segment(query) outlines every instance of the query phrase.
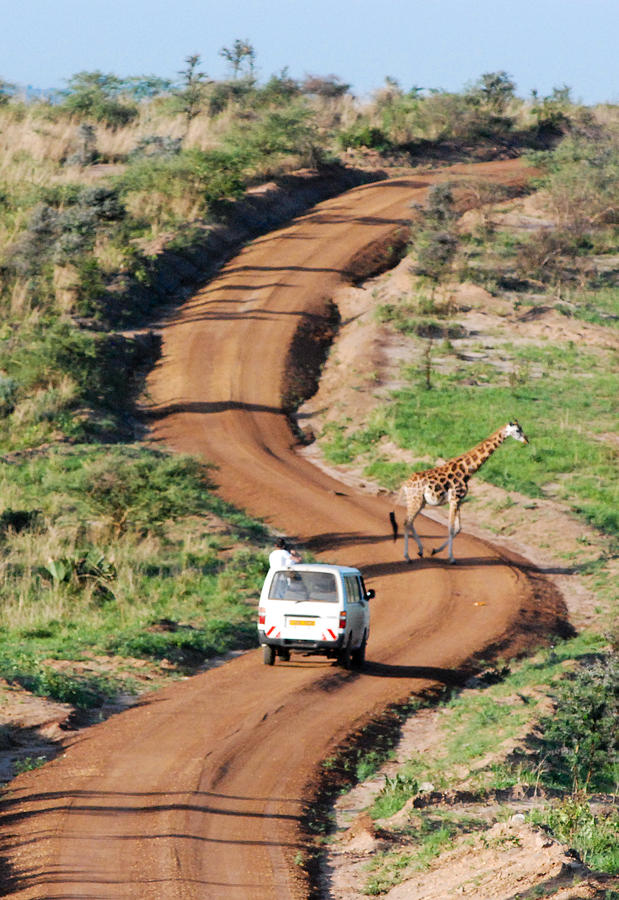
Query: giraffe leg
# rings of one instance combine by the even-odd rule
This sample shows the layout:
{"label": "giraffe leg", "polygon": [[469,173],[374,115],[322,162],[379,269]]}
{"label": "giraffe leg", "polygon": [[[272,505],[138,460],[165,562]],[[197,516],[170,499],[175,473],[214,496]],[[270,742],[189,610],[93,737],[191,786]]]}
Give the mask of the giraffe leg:
{"label": "giraffe leg", "polygon": [[408,551],[408,537],[410,532],[417,545],[419,557],[423,557],[423,547],[415,528],[414,521],[416,517],[423,507],[424,503],[423,498],[413,506],[408,508],[406,518],[404,525],[404,558],[409,562],[411,561]]}
{"label": "giraffe leg", "polygon": [[448,558],[450,563],[454,563],[453,550],[453,539],[461,531],[461,525],[459,503],[458,501],[450,503],[448,530],[448,537],[440,546],[432,549],[432,555],[435,555],[448,546]]}

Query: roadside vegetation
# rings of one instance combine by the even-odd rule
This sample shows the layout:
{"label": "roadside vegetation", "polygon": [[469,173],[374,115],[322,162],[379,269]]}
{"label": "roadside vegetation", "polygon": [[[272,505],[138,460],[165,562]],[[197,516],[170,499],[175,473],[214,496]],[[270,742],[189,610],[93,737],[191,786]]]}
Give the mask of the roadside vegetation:
{"label": "roadside vegetation", "polygon": [[[210,657],[255,644],[254,601],[264,573],[266,529],[223,503],[214,495],[208,470],[194,459],[169,455],[125,443],[108,448],[85,444],[61,444],[6,460],[0,475],[5,508],[0,518],[1,563],[0,592],[3,614],[0,630],[0,677],[35,694],[83,708],[96,707],[118,692],[139,693],[143,674],[161,682],[162,677],[192,672]],[[135,660],[154,663],[149,670]]]}
{"label": "roadside vegetation", "polygon": [[[555,644],[523,660],[481,665],[463,688],[445,688],[440,696],[430,695],[391,712],[391,727],[372,735],[359,734],[354,743],[323,763],[325,794],[320,798],[326,809],[338,794],[366,779],[362,799],[342,798],[340,820],[316,813],[308,818],[308,827],[319,855],[331,847],[345,850],[350,860],[347,879],[354,877],[361,894],[378,897],[404,881],[432,871],[439,880],[442,865],[449,866],[455,856],[493,851],[526,850],[535,828],[564,845],[575,862],[572,875],[566,866],[562,881],[553,881],[554,890],[587,881],[588,869],[607,877],[619,876],[616,835],[619,822],[616,799],[619,782],[616,724],[619,683],[615,648],[602,634],[588,633]],[[405,720],[426,713],[417,743],[414,729],[400,746],[394,735]],[[541,886],[528,885],[522,880],[522,896],[552,896]],[[346,843],[359,832],[367,836],[359,854]],[[491,890],[493,876],[491,867],[478,873]],[[613,897],[613,880],[607,882],[610,891],[581,896]]]}

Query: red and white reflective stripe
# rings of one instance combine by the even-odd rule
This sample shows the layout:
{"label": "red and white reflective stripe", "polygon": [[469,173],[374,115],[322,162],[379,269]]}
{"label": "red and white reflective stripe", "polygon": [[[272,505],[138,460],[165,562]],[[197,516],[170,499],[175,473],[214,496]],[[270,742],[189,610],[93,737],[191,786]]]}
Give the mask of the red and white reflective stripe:
{"label": "red and white reflective stripe", "polygon": [[327,630],[332,639],[335,640],[338,638],[331,628],[327,629]]}
{"label": "red and white reflective stripe", "polygon": [[276,626],[271,626],[271,627],[266,633],[267,636],[271,636],[273,631],[274,631]]}

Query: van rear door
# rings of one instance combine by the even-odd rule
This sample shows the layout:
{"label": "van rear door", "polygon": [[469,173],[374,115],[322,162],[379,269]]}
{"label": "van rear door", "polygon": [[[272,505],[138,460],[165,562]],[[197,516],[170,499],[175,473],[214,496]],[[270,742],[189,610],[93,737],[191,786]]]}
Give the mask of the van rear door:
{"label": "van rear door", "polygon": [[[336,641],[338,636],[340,600],[337,580],[332,572],[308,572],[294,567],[287,570],[275,573],[271,582],[268,607],[278,619],[281,631],[281,637],[293,641]],[[269,625],[267,620],[265,634],[269,637]]]}

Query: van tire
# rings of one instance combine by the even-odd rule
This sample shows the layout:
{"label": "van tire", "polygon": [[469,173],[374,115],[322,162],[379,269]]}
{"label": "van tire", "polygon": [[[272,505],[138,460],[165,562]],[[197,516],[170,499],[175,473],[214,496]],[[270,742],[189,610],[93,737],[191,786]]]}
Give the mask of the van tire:
{"label": "van tire", "polygon": [[352,664],[352,657],[350,645],[349,643],[347,646],[340,649],[338,653],[338,662],[344,669],[349,670]]}
{"label": "van tire", "polygon": [[365,656],[367,640],[365,634],[363,640],[360,646],[352,651],[351,654],[352,664],[357,668],[362,668],[364,664],[365,660]]}
{"label": "van tire", "polygon": [[263,647],[263,661],[265,665],[273,666],[275,659],[276,653],[274,647],[265,644]]}

